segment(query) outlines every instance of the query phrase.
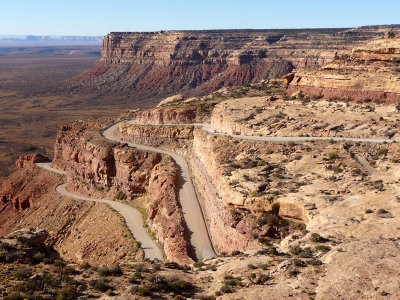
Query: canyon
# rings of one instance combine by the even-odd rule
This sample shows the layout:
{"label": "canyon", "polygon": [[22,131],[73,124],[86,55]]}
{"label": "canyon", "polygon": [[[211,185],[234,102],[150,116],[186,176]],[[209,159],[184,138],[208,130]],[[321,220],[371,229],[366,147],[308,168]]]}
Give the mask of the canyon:
{"label": "canyon", "polygon": [[[392,266],[398,263],[400,255],[397,230],[399,226],[399,137],[397,131],[400,120],[397,89],[399,79],[395,73],[400,45],[400,39],[387,36],[388,30],[399,30],[395,25],[320,32],[306,31],[275,31],[222,31],[200,32],[112,33],[105,37],[100,64],[75,79],[76,88],[89,87],[134,92],[142,96],[159,85],[166,88],[157,95],[180,93],[161,102],[157,107],[131,110],[119,116],[82,120],[60,126],[54,145],[52,166],[66,176],[50,172],[37,167],[48,158],[38,154],[21,157],[17,162],[18,169],[0,185],[0,233],[9,244],[14,230],[30,227],[46,229],[49,234],[48,244],[73,264],[91,263],[93,269],[81,272],[92,279],[104,265],[120,263],[122,270],[114,291],[117,298],[142,297],[140,288],[153,286],[153,297],[217,297],[223,299],[253,299],[258,297],[330,299],[343,297],[358,298],[398,297],[399,272]],[[140,242],[134,238],[122,217],[103,203],[94,203],[59,195],[54,187],[66,182],[67,193],[91,199],[102,199],[130,206],[141,212],[147,233],[161,248],[166,262],[149,260]],[[198,252],[193,224],[203,222],[215,254],[202,257]],[[206,76],[199,81],[187,81],[186,75],[206,64],[223,66],[214,79]],[[181,192],[189,185],[193,190],[199,210],[190,215],[186,208],[187,194]],[[165,291],[169,281],[186,280],[194,288],[187,293],[177,288]],[[257,73],[257,68],[275,68],[271,52],[280,57],[280,66],[271,78],[265,73]],[[232,81],[230,73],[233,69],[246,75]],[[81,295],[96,292],[86,287]],[[166,81],[153,78],[154,73],[160,74]],[[355,90],[355,82],[361,78],[362,85]],[[296,44],[298,57],[289,46]],[[264,47],[268,56],[256,51]],[[281,65],[290,67],[281,72]],[[201,45],[207,37],[209,44]]]}

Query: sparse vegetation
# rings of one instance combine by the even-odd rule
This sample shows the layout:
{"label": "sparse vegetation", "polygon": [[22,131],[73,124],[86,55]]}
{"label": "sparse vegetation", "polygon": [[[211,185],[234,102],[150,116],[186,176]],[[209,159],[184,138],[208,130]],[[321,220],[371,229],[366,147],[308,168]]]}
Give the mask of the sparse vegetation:
{"label": "sparse vegetation", "polygon": [[124,192],[120,191],[116,194],[115,199],[120,200],[126,200],[127,198],[127,196]]}

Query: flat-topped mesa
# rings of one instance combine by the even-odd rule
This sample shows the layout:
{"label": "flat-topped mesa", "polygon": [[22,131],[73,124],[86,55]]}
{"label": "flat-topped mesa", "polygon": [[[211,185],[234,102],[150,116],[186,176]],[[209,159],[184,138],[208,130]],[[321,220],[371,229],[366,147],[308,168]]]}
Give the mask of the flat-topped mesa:
{"label": "flat-topped mesa", "polygon": [[353,48],[351,53],[346,55],[336,56],[335,60],[317,69],[301,69],[286,76],[287,92],[290,95],[296,92],[301,91],[310,96],[312,95],[327,98],[335,98],[370,101],[374,100],[392,103],[400,101],[400,38],[385,38],[371,41],[363,45]]}
{"label": "flat-topped mesa", "polygon": [[220,63],[224,64],[237,65],[245,64],[260,61],[267,57],[267,53],[265,49],[271,44],[276,42],[286,36],[282,34],[274,35],[267,31],[239,31],[230,33],[223,31],[197,31],[193,32],[177,31],[159,31],[161,32],[133,33],[111,33],[105,36],[103,44],[103,49],[101,57],[101,62],[106,63],[136,63],[140,64],[151,63],[163,66],[180,65],[188,65]]}
{"label": "flat-topped mesa", "polygon": [[384,30],[380,27],[345,29],[261,30],[220,30],[186,31],[132,32],[112,32],[105,36],[100,62],[91,69],[74,79],[70,84],[75,89],[95,90],[100,93],[121,91],[125,94],[130,92],[136,98],[158,99],[179,93],[185,96],[194,95],[205,95],[224,86],[241,85],[245,83],[256,83],[266,79],[276,78],[290,72],[295,68],[319,66],[333,59],[336,53],[340,54],[367,40],[384,37],[388,29]]}

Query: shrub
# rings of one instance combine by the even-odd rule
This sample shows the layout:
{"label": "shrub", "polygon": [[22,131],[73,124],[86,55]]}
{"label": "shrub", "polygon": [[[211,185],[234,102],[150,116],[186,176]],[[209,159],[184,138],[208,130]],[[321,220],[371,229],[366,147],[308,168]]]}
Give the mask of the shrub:
{"label": "shrub", "polygon": [[257,267],[256,266],[252,264],[248,264],[247,268],[248,267],[250,269],[257,269]]}
{"label": "shrub", "polygon": [[20,268],[16,268],[13,273],[14,273],[14,276],[19,280],[25,279],[30,277],[31,276],[32,276],[31,270],[25,267],[18,267]]}
{"label": "shrub", "polygon": [[320,242],[322,241],[322,237],[317,233],[312,233],[314,234],[311,234],[310,240],[314,242]]}
{"label": "shrub", "polygon": [[64,266],[66,267],[62,267],[60,270],[60,274],[65,275],[71,275],[76,273],[76,269],[75,271],[74,267],[70,266]]}
{"label": "shrub", "polygon": [[103,280],[91,280],[90,283],[89,283],[92,288],[96,290],[104,293],[105,292],[110,289],[113,289],[113,287],[109,285],[107,281]]}
{"label": "shrub", "polygon": [[178,294],[192,289],[193,287],[190,283],[175,277],[173,277],[168,280],[167,281],[166,286],[167,284],[167,289],[175,293],[179,293]]}
{"label": "shrub", "polygon": [[205,264],[202,262],[195,262],[193,266],[196,268],[200,268],[204,266]]}
{"label": "shrub", "polygon": [[321,261],[317,259],[313,258],[313,259],[307,261],[307,264],[311,265],[316,266],[322,265],[322,261]]}
{"label": "shrub", "polygon": [[13,292],[11,293],[7,296],[4,297],[4,300],[22,300],[26,298],[24,297],[20,294],[21,293],[16,292]]}
{"label": "shrub", "polygon": [[296,277],[300,272],[298,270],[294,269],[295,270],[291,270],[287,271],[288,278],[289,277]]}
{"label": "shrub", "polygon": [[325,253],[330,251],[332,249],[328,246],[324,245],[319,245],[314,248],[317,250]]}
{"label": "shrub", "polygon": [[138,293],[141,297],[142,296],[150,296],[152,293],[152,289],[151,287],[147,285],[144,285],[140,287],[139,286]]}
{"label": "shrub", "polygon": [[328,160],[331,160],[329,161],[336,159],[338,156],[337,152],[335,151],[331,152],[328,154]]}
{"label": "shrub", "polygon": [[298,255],[304,250],[298,245],[291,247],[290,248],[289,252],[294,255]]}
{"label": "shrub", "polygon": [[81,266],[82,269],[88,269],[92,266],[87,262],[83,262]]}
{"label": "shrub", "polygon": [[272,225],[278,226],[280,223],[280,218],[276,215],[271,212],[271,211],[268,211],[264,212],[263,216],[257,220],[258,225],[263,226],[261,225],[265,225],[274,226]]}
{"label": "shrub", "polygon": [[42,262],[45,257],[46,257],[45,254],[41,253],[42,252],[38,252],[36,253],[32,256],[32,258],[34,263],[38,263]]}
{"label": "shrub", "polygon": [[307,264],[303,261],[299,259],[295,259],[294,258],[293,263],[296,267],[305,267]]}
{"label": "shrub", "polygon": [[384,209],[380,208],[381,209],[378,209],[376,213],[379,214],[385,214],[390,212]]}
{"label": "shrub", "polygon": [[111,267],[103,266],[98,268],[98,273],[102,276],[112,276],[110,275],[118,276],[122,275],[122,271],[119,265],[118,264]]}
{"label": "shrub", "polygon": [[373,213],[373,210],[369,209],[366,209],[365,212],[366,214],[370,214]]}
{"label": "shrub", "polygon": [[118,200],[126,200],[127,198],[127,196],[124,192],[120,191],[116,194],[115,198]]}
{"label": "shrub", "polygon": [[235,250],[233,251],[232,251],[231,255],[234,256],[240,255],[243,253],[241,251]]}
{"label": "shrub", "polygon": [[73,300],[77,298],[77,292],[76,287],[72,286],[68,286],[60,290],[58,294],[56,299],[59,300]]}
{"label": "shrub", "polygon": [[388,152],[388,149],[386,148],[382,148],[378,150],[377,151],[377,155],[380,156],[386,156]]}
{"label": "shrub", "polygon": [[220,292],[223,293],[233,293],[234,291],[231,287],[227,285],[223,285],[220,289]]}

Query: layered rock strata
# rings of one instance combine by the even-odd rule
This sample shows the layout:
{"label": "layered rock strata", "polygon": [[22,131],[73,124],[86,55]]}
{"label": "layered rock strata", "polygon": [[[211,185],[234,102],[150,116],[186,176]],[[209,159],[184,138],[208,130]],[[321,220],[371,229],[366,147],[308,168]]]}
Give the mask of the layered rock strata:
{"label": "layered rock strata", "polygon": [[351,53],[344,56],[337,56],[335,60],[325,65],[321,69],[311,70],[301,69],[290,75],[286,76],[287,84],[287,92],[289,95],[301,90],[304,94],[328,98],[336,98],[356,100],[376,100],[388,103],[394,103],[400,100],[400,38],[393,39],[385,39],[375,40],[364,45],[354,48]]}
{"label": "layered rock strata", "polygon": [[124,144],[110,142],[101,136],[99,132],[86,129],[78,122],[69,126],[62,126],[56,140],[53,164],[57,167],[67,171],[68,185],[69,190],[98,198],[102,197],[125,201],[133,205],[139,205],[137,198],[145,194],[146,202],[143,208],[146,212],[146,223],[155,234],[159,241],[163,243],[166,256],[168,260],[175,261],[179,263],[191,263],[191,249],[187,237],[187,230],[183,220],[177,195],[177,177],[175,164],[161,154],[135,150]]}
{"label": "layered rock strata", "polygon": [[382,37],[390,30],[399,30],[396,26],[358,28],[348,30],[340,29],[300,30],[220,30],[198,31],[124,32],[113,32],[105,36],[100,62],[71,83],[73,89],[93,89],[100,92],[118,91],[133,92],[136,98],[158,98],[178,93],[198,95],[205,94],[225,86],[238,85],[281,76],[297,68],[321,65],[333,59],[336,53],[341,53],[366,40]]}

